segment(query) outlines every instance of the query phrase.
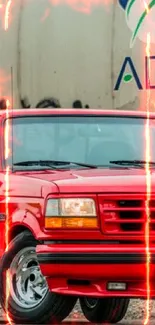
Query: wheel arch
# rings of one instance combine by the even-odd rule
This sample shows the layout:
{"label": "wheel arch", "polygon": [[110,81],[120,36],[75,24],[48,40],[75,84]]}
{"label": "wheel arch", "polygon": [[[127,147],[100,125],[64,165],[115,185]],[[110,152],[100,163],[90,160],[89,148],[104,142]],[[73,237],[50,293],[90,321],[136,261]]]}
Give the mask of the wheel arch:
{"label": "wheel arch", "polygon": [[41,231],[39,223],[39,220],[37,220],[36,216],[30,212],[20,211],[22,210],[18,211],[13,215],[12,216],[12,221],[11,226],[9,230],[9,236],[8,240],[9,242],[15,238],[18,234],[25,230],[29,231],[36,240],[37,240],[37,236],[40,232]]}
{"label": "wheel arch", "polygon": [[34,235],[31,230],[27,227],[22,225],[17,225],[15,226],[10,229],[9,236],[9,242],[13,240],[17,235],[24,231],[29,231],[29,233],[31,233],[34,238]]}

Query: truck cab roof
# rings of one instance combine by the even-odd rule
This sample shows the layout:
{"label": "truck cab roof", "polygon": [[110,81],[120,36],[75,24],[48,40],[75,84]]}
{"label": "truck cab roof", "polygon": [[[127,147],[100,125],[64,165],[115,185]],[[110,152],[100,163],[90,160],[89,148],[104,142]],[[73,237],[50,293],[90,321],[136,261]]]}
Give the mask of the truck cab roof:
{"label": "truck cab roof", "polygon": [[[141,117],[146,118],[147,116],[147,112],[145,111],[139,110],[135,111],[117,110],[96,109],[84,109],[64,108],[47,108],[49,109],[41,108],[31,108],[29,109],[16,109],[2,110],[0,111],[0,115],[1,117],[6,116],[6,111],[9,117],[10,116],[23,116],[38,115],[36,116],[45,115],[81,115],[85,116],[83,115],[89,116],[93,115],[100,116],[116,116],[131,117],[135,117],[139,118]],[[155,118],[155,113],[150,111],[149,116],[151,118]]]}

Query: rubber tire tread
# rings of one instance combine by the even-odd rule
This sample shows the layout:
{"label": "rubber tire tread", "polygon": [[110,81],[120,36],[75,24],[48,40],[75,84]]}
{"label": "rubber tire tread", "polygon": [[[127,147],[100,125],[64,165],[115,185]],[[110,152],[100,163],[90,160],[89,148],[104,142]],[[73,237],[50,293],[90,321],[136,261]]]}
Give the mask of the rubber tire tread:
{"label": "rubber tire tread", "polygon": [[82,311],[87,320],[92,323],[106,323],[110,324],[116,323],[122,320],[124,317],[128,308],[129,303],[131,299],[125,298],[103,298],[99,299],[97,304],[94,308],[90,308],[87,306],[84,298],[80,298],[80,303]]}
{"label": "rubber tire tread", "polygon": [[26,247],[32,247],[32,246],[36,247],[36,241],[32,235],[29,231],[25,230],[14,238],[10,243],[7,250],[0,261],[0,302],[5,312],[7,312],[12,321],[17,324],[40,324],[55,323],[59,323],[65,319],[70,313],[76,304],[77,298],[73,296],[69,296],[56,294],[49,291],[42,302],[32,310],[28,309],[28,314],[18,305],[15,302],[11,297],[8,299],[7,306],[7,311],[6,308],[6,292],[5,288],[6,280],[6,272],[9,268],[12,260],[18,252],[22,249]]}

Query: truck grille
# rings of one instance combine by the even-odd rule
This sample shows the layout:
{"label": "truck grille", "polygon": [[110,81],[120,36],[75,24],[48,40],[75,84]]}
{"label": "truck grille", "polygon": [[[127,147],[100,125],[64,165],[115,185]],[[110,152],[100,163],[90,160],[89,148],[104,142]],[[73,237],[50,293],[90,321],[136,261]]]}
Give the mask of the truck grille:
{"label": "truck grille", "polygon": [[[146,220],[147,222],[146,209],[146,195],[141,198],[138,197],[138,195],[116,195],[111,196],[105,195],[99,195],[99,207],[101,219],[102,232],[109,234],[125,235],[130,234],[134,235],[139,234],[143,235],[145,230]],[[153,234],[155,231],[155,197],[150,199],[150,230]]]}

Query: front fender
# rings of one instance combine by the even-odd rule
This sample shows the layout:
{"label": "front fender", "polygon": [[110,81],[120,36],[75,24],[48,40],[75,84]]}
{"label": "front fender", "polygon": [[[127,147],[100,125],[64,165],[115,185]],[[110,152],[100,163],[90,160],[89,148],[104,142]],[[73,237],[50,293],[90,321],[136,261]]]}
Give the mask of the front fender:
{"label": "front fender", "polygon": [[40,226],[39,221],[32,213],[28,212],[27,211],[23,218],[22,223],[22,225],[28,228],[32,233],[35,239],[37,240],[38,236],[41,236],[42,234],[42,232]]}
{"label": "front fender", "polygon": [[13,232],[16,227],[21,226],[22,226],[30,230],[30,231],[33,235],[36,240],[38,236],[38,235],[42,233],[39,222],[39,217],[41,216],[36,216],[38,215],[29,211],[26,211],[26,209],[20,209],[18,210],[17,210],[12,214],[11,219],[10,228],[10,232]]}

